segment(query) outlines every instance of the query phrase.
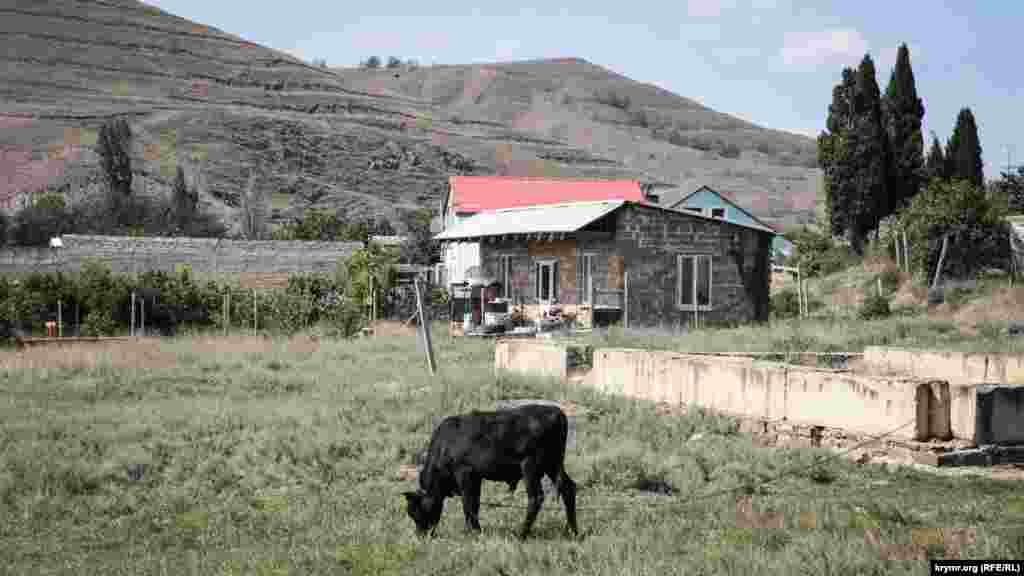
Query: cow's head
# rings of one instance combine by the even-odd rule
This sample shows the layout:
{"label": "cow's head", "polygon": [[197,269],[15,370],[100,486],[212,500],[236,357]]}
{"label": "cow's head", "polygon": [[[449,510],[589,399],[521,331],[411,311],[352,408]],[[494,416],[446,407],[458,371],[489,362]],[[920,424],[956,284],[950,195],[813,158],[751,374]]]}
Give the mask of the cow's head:
{"label": "cow's head", "polygon": [[407,491],[403,493],[407,501],[407,513],[415,522],[417,531],[419,535],[425,535],[429,530],[432,534],[439,521],[442,511],[443,499],[431,495],[421,490],[419,491]]}

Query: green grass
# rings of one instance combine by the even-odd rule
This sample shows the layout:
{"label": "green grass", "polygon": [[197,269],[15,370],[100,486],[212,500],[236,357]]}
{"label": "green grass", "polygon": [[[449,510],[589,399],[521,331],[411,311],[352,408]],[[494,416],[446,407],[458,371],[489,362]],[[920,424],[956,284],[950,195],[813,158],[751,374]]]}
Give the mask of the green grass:
{"label": "green grass", "polygon": [[[793,574],[797,573],[920,574],[922,562],[886,560],[920,554],[989,558],[1024,557],[1024,503],[1017,483],[939,476],[833,460],[810,468],[821,452],[809,449],[765,450],[738,433],[735,421],[694,409],[684,416],[660,416],[652,405],[607,397],[538,380],[493,377],[493,342],[465,338],[452,341],[438,325],[433,334],[440,375],[428,377],[422,351],[413,336],[347,341],[193,337],[99,348],[72,348],[0,353],[0,572],[15,574],[666,574]],[[523,486],[510,496],[505,485],[485,484],[484,501],[504,505],[481,510],[482,536],[464,534],[459,498],[448,500],[437,540],[418,540],[402,507],[401,492],[414,486],[396,474],[428,440],[431,416],[440,414],[441,390],[450,387],[449,413],[491,407],[500,398],[544,397],[577,403],[577,443],[567,454],[567,470],[579,485],[581,541],[563,538],[564,513],[555,498],[547,498],[532,539],[522,543],[512,538],[526,505]],[[666,480],[678,491],[672,496],[645,495],[632,487],[642,478]],[[935,535],[940,527],[974,530],[965,543]],[[807,332],[817,339],[838,332],[839,327]],[[715,332],[708,342],[737,342]],[[884,324],[861,328],[863,335]]]}

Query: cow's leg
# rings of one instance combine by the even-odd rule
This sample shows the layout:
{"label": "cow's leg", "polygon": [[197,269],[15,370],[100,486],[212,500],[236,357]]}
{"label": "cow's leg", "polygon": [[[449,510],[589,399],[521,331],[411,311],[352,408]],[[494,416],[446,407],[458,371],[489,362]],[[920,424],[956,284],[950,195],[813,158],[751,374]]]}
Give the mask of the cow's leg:
{"label": "cow's leg", "polygon": [[578,536],[578,530],[576,520],[576,486],[572,479],[568,476],[563,467],[559,467],[559,471],[555,476],[551,478],[557,489],[565,507],[567,519],[567,527],[573,534]]}
{"label": "cow's leg", "polygon": [[457,481],[460,487],[463,506],[466,529],[472,531],[478,532],[481,530],[478,517],[479,513],[481,485],[483,480],[470,469],[462,469],[457,476]]}
{"label": "cow's leg", "polygon": [[528,536],[534,522],[542,506],[544,498],[543,487],[541,483],[543,472],[538,465],[538,461],[533,458],[527,458],[522,465],[523,476],[526,482],[526,486],[528,497],[528,505],[527,514],[520,531],[519,537],[524,539]]}

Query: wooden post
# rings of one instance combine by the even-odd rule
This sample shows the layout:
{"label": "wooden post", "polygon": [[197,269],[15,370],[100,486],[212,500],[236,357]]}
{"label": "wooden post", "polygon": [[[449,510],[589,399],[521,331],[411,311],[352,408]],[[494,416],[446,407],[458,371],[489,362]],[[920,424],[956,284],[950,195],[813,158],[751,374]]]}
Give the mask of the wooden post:
{"label": "wooden post", "polygon": [[62,324],[62,301],[58,298],[57,315],[57,319],[58,337],[63,337]]}
{"label": "wooden post", "polygon": [[257,309],[256,294],[256,290],[254,287],[252,290],[253,312],[253,336],[256,336],[257,332]]}
{"label": "wooden post", "polygon": [[948,246],[948,233],[943,238],[943,242],[931,288],[934,289],[937,287]]}
{"label": "wooden post", "polygon": [[799,268],[797,270],[797,276],[798,310],[798,317],[803,318],[804,316],[804,306],[803,285],[801,272]]}
{"label": "wooden post", "polygon": [[140,327],[141,335],[144,336],[145,334],[145,302],[144,298],[140,300]]}
{"label": "wooden post", "polygon": [[906,273],[910,274],[909,254],[909,246],[905,230],[901,230],[901,236],[903,244],[903,260]]}
{"label": "wooden post", "polygon": [[371,334],[375,337],[376,315],[376,302],[375,293],[374,278],[371,273],[369,280],[370,288],[371,307],[370,324],[371,330]]}
{"label": "wooden post", "polygon": [[877,291],[878,297],[882,297],[882,282],[880,277],[879,277],[875,280],[877,280]]}
{"label": "wooden post", "polygon": [[230,288],[226,295],[227,300],[227,304],[225,310],[225,334],[227,334],[230,323],[231,294]]}
{"label": "wooden post", "polygon": [[628,328],[629,320],[629,315],[628,311],[629,303],[629,279],[628,270],[624,270],[624,285],[623,308],[623,322],[624,328]]}
{"label": "wooden post", "polygon": [[[424,308],[422,298],[418,277],[414,277],[414,288],[416,293],[417,313],[418,311],[421,338],[425,346],[427,359],[428,368],[431,375],[434,375],[436,371],[435,363],[429,329],[429,323],[424,312]],[[446,388],[444,408],[447,408],[447,390]]]}
{"label": "wooden post", "polygon": [[136,292],[132,291],[130,300],[132,301],[130,306],[131,310],[130,331],[130,336],[135,336],[135,320],[136,316],[135,309],[136,311],[135,302],[135,293]]}

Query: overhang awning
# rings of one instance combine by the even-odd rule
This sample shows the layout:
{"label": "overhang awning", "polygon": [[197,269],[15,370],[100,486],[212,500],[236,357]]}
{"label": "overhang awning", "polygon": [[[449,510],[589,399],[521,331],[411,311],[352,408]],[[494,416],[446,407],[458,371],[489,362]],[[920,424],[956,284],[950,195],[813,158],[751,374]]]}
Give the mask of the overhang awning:
{"label": "overhang awning", "polygon": [[494,236],[532,234],[566,234],[575,232],[619,208],[625,203],[621,199],[612,201],[580,202],[512,208],[480,213],[433,237],[438,241],[467,241]]}

